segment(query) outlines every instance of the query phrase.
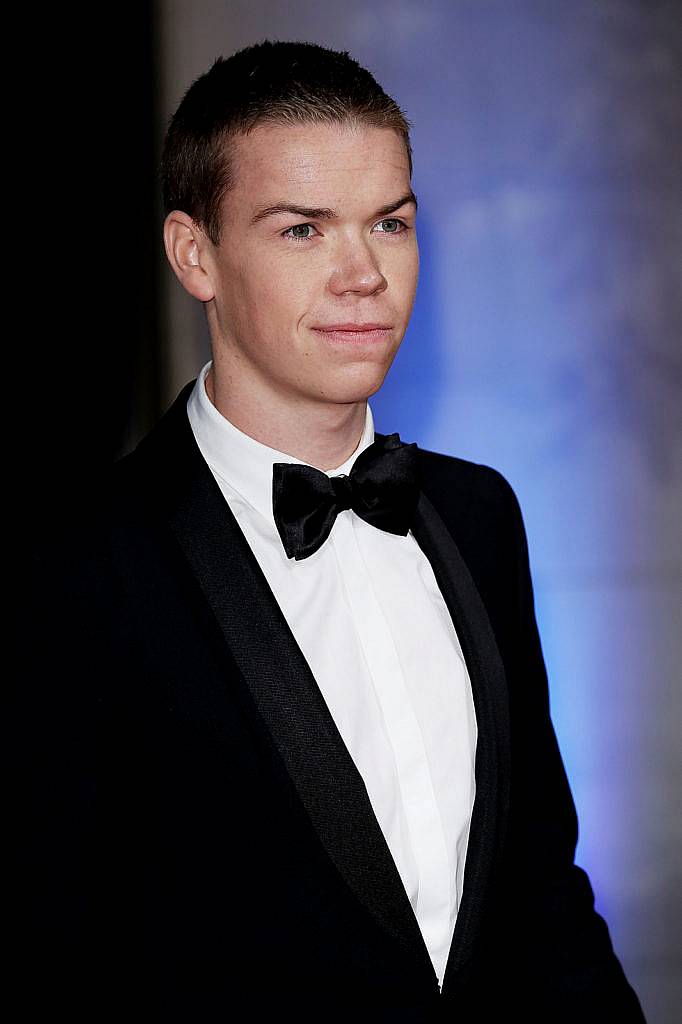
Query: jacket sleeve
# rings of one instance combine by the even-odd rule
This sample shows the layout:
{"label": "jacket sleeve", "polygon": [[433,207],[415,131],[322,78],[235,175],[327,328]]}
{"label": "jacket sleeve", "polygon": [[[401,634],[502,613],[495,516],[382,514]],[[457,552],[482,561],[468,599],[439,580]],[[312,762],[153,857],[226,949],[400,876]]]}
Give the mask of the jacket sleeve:
{"label": "jacket sleeve", "polygon": [[574,864],[578,830],[576,812],[550,716],[547,676],[536,623],[526,535],[519,504],[510,485],[496,472],[500,513],[497,570],[507,582],[495,590],[503,597],[494,611],[494,627],[504,662],[509,688],[511,755],[510,805],[507,853],[503,867],[503,902],[498,933],[504,947],[500,954],[509,969],[508,983],[524,1019],[591,1022],[611,1020],[626,1024],[644,1021],[638,999],[625,977],[610,940],[607,925],[594,909],[594,895],[586,872]]}

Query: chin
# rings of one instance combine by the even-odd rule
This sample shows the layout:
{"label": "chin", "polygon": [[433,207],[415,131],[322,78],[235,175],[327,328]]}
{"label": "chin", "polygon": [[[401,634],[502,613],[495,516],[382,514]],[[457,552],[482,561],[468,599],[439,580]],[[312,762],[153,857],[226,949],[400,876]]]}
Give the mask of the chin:
{"label": "chin", "polygon": [[365,401],[378,392],[383,383],[388,371],[388,367],[373,367],[365,366],[360,371],[348,376],[331,381],[324,391],[325,398],[338,404],[350,404]]}

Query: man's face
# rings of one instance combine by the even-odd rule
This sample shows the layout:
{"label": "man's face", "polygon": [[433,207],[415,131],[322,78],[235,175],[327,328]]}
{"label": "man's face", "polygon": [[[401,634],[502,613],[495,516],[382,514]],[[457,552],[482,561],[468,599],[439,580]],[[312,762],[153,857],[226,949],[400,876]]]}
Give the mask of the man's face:
{"label": "man's face", "polygon": [[[402,140],[393,130],[339,125],[286,126],[262,125],[234,142],[235,185],[223,201],[221,243],[212,253],[215,296],[212,329],[215,361],[249,391],[255,403],[286,402],[352,403],[365,399],[379,388],[403,338],[414,301],[418,274],[418,253],[407,155]],[[348,327],[374,325],[374,330],[357,332]]]}

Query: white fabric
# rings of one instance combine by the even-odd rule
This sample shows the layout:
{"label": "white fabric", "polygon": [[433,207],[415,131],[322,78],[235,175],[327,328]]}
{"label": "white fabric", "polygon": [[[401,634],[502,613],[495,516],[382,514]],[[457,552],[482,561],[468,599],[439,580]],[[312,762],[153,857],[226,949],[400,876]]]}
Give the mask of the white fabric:
{"label": "white fabric", "polygon": [[[188,417],[198,445],[256,557],[317,682],[342,737],[364,781],[373,808],[408,895],[438,977],[442,981],[461,896],[464,867],[475,790],[474,761],[477,730],[470,681],[453,624],[430,565],[411,533],[406,537],[395,536],[368,525],[350,510],[339,513],[328,539],[316,553],[303,560],[288,559],[275,526],[272,509],[272,464],[302,461],[265,446],[237,429],[212,404],[204,387],[210,361],[203,368],[188,401]],[[373,417],[368,405],[364,431],[354,455],[328,475],[348,474],[356,458],[374,439]]]}

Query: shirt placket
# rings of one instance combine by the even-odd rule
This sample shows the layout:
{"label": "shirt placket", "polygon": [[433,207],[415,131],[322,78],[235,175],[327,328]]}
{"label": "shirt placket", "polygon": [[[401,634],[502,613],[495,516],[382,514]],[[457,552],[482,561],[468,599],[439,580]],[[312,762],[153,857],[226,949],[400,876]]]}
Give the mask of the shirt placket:
{"label": "shirt placket", "polygon": [[430,954],[440,956],[449,939],[450,910],[452,897],[450,864],[443,825],[434,790],[424,740],[405,681],[402,667],[391,632],[377,597],[356,536],[357,517],[349,510],[337,516],[331,538],[347,597],[357,637],[367,664],[393,753],[406,822],[419,877],[417,905],[414,909]]}

